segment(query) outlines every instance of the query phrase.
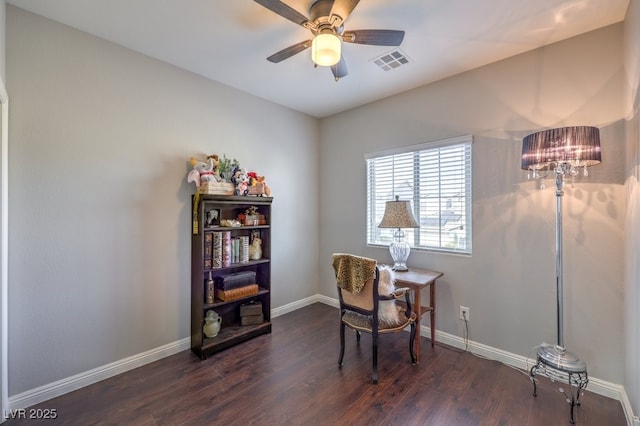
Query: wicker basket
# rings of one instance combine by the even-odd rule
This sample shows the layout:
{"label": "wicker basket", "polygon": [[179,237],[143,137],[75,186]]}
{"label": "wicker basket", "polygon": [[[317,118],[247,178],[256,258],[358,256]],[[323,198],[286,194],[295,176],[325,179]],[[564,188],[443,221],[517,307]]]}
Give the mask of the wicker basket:
{"label": "wicker basket", "polygon": [[200,193],[207,195],[234,195],[234,186],[232,183],[224,182],[203,182],[200,187]]}

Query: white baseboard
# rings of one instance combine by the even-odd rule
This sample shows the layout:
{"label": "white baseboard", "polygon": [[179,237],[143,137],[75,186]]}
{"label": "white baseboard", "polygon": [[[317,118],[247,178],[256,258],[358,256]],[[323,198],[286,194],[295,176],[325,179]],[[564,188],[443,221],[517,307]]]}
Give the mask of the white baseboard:
{"label": "white baseboard", "polygon": [[274,318],[296,310],[315,303],[319,302],[327,304],[332,304],[331,298],[317,294],[313,296],[308,297],[271,310],[271,318]]}
{"label": "white baseboard", "polygon": [[[180,340],[79,374],[9,397],[8,409],[23,409],[62,395],[169,356],[190,348],[190,338],[185,338]],[[591,377],[587,387],[589,391],[620,401],[622,405],[629,426],[640,426],[640,422],[633,412],[629,399],[623,386]],[[507,365],[526,371],[533,365],[534,360],[526,357],[508,352],[472,341],[468,341],[468,350],[474,353],[490,359],[499,361]],[[271,310],[271,317],[274,318],[318,302],[338,308],[340,303],[337,299],[318,294]],[[461,349],[465,349],[465,342],[463,338],[436,330],[436,341]],[[420,326],[420,336],[430,337],[430,327]]]}
{"label": "white baseboard", "polygon": [[185,338],[177,341],[94,369],[51,383],[47,384],[31,390],[9,397],[9,409],[23,409],[43,402],[95,383],[180,352],[190,348],[190,338]]}

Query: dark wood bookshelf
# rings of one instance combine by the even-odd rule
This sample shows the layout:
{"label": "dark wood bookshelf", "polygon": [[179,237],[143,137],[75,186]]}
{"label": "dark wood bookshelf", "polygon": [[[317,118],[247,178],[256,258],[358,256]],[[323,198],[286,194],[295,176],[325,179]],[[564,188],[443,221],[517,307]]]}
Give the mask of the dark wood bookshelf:
{"label": "dark wood bookshelf", "polygon": [[[198,205],[193,205],[192,220],[198,220],[192,226],[191,313],[191,350],[203,360],[215,353],[246,341],[259,335],[271,332],[270,304],[271,276],[270,242],[271,238],[271,197],[208,195],[200,195]],[[239,261],[217,267],[212,260],[211,250],[205,255],[205,235],[216,232],[229,233],[231,238],[259,236],[262,242],[261,247],[262,255],[259,259]],[[215,282],[222,277],[241,271],[250,271],[255,273],[255,283],[259,288],[257,294],[226,301],[215,298],[213,303],[206,303],[207,282],[210,273]],[[204,222],[211,210],[218,210],[217,221],[235,219],[253,205],[264,218],[264,224],[235,226],[205,226]],[[261,304],[264,320],[261,324],[241,325],[240,312],[241,305],[252,302]],[[215,337],[207,337],[203,330],[206,313],[211,309],[222,318],[220,331]],[[205,267],[205,259],[210,259],[212,267]]]}

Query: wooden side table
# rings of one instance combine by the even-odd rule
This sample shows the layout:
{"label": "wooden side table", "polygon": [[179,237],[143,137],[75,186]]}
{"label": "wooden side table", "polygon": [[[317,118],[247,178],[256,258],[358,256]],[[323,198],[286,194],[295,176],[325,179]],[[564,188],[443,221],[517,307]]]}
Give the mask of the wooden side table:
{"label": "wooden side table", "polygon": [[[436,284],[436,280],[444,274],[441,272],[411,268],[408,272],[395,272],[396,287],[408,287],[413,289],[415,293],[415,300],[414,304],[416,313],[416,320],[418,331],[418,337],[415,341],[415,352],[417,363],[420,359],[420,326],[422,313],[430,312],[431,347],[434,347],[435,341],[435,320],[436,298],[435,290]],[[428,286],[430,290],[430,295],[429,306],[422,306],[421,297],[421,290]]]}

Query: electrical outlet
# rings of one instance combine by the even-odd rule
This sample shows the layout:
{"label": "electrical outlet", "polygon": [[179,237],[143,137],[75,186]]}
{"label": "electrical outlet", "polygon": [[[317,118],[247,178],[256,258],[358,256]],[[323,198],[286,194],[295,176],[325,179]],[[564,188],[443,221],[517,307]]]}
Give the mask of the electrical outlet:
{"label": "electrical outlet", "polygon": [[469,321],[470,319],[470,309],[467,307],[460,305],[459,310],[459,319]]}

